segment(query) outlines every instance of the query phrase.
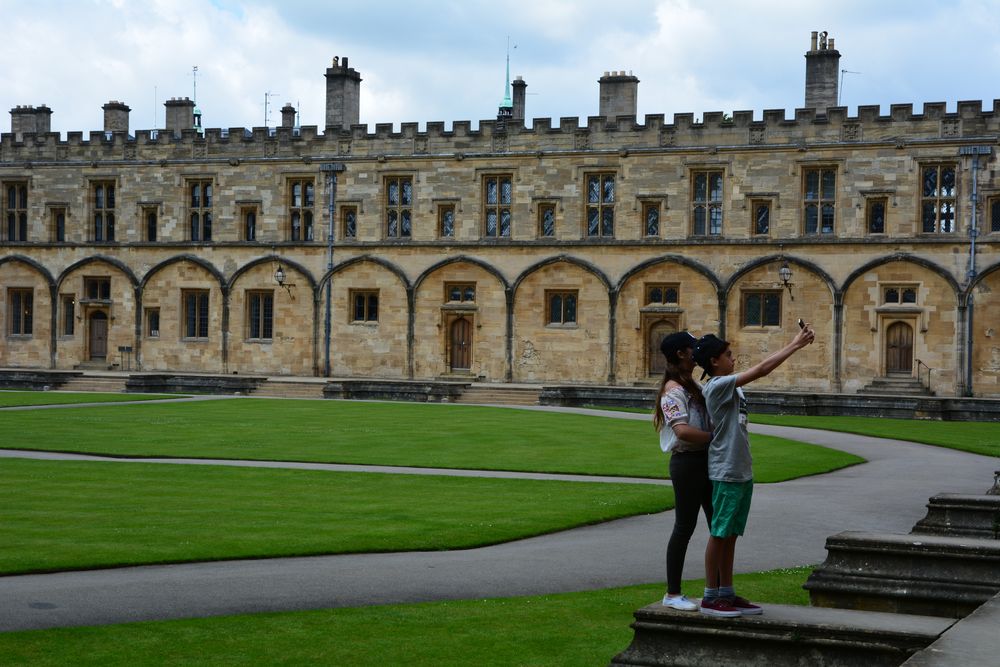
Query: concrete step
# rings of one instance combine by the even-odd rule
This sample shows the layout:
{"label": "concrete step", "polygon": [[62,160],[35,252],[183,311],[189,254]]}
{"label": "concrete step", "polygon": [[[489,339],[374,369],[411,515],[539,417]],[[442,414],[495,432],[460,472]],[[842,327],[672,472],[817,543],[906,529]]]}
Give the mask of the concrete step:
{"label": "concrete step", "polygon": [[487,384],[473,384],[466,387],[455,402],[465,404],[534,405],[539,405],[540,387],[530,386],[518,386]]}
{"label": "concrete step", "polygon": [[1000,496],[989,495],[939,494],[929,498],[927,515],[916,523],[911,533],[974,537],[982,539],[1000,539]]}
{"label": "concrete step", "polygon": [[85,392],[100,392],[123,393],[126,391],[126,377],[78,376],[69,379],[60,386],[60,390],[64,391]]}
{"label": "concrete step", "polygon": [[917,379],[912,377],[882,377],[874,379],[867,385],[858,391],[859,394],[888,395],[925,396],[933,396],[932,392]]}
{"label": "concrete step", "polygon": [[635,611],[634,639],[627,649],[613,658],[611,665],[670,665],[674,666],[737,665],[768,667],[802,666],[835,667],[895,667],[933,642],[953,624],[954,620],[936,617],[783,605],[766,605],[762,615],[728,619],[672,610],[656,603]]}
{"label": "concrete step", "polygon": [[954,624],[926,649],[917,653],[904,663],[902,667],[946,667],[1000,664],[997,653],[997,630],[1000,626],[1000,594],[980,607],[970,615]]}
{"label": "concrete step", "polygon": [[844,532],[827,538],[827,559],[812,572],[804,587],[810,594],[812,604],[816,606],[941,616],[960,618],[970,613],[1000,591],[1000,541],[931,535],[904,535],[858,532]]}

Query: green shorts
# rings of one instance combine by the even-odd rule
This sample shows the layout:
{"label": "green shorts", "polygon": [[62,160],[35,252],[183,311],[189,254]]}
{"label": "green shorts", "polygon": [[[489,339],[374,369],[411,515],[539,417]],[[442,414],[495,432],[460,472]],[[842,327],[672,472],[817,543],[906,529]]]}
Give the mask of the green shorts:
{"label": "green shorts", "polygon": [[710,534],[714,537],[721,538],[742,535],[745,530],[750,507],[753,489],[753,480],[745,482],[734,482],[712,481],[713,491],[712,497],[713,513]]}

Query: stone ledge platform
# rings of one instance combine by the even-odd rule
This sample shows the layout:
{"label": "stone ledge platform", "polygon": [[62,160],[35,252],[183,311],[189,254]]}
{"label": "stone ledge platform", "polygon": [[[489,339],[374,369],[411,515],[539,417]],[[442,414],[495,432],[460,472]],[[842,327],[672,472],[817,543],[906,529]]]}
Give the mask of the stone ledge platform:
{"label": "stone ledge platform", "polygon": [[697,613],[675,611],[656,603],[635,611],[633,643],[611,661],[612,665],[674,666],[733,665],[768,667],[800,666],[821,667],[895,667],[931,644],[955,622],[951,619],[902,614],[782,605],[766,605],[764,615],[733,618],[710,617]]}
{"label": "stone ledge platform", "polygon": [[826,543],[827,559],[812,572],[805,585],[814,606],[942,616],[962,618],[1000,592],[1000,541],[930,535],[900,535],[848,531],[829,537]]}
{"label": "stone ledge platform", "polygon": [[927,515],[915,524],[911,534],[926,534],[973,537],[983,539],[1000,539],[1000,496],[988,495],[939,494],[929,498]]}

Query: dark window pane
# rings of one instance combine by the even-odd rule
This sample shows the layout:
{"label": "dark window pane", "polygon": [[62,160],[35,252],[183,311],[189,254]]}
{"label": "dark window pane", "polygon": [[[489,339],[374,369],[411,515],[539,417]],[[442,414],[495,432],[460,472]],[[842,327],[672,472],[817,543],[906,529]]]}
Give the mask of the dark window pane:
{"label": "dark window pane", "polygon": [[442,212],[441,235],[446,237],[450,237],[454,236],[454,210],[450,208],[447,209]]}
{"label": "dark window pane", "polygon": [[912,288],[905,288],[902,292],[902,303],[916,303],[916,290]]}
{"label": "dark window pane", "polygon": [[723,182],[722,175],[717,173],[710,174],[710,198],[712,202],[722,202],[723,188],[722,186]]}
{"label": "dark window pane", "polygon": [[509,209],[501,209],[500,214],[500,226],[499,235],[502,237],[510,237],[511,233],[511,214]]}
{"label": "dark window pane", "polygon": [[869,233],[884,233],[885,229],[885,203],[881,201],[871,202],[869,209]]}
{"label": "dark window pane", "polygon": [[950,166],[941,168],[941,197],[955,197],[955,192],[956,172],[954,167]]}
{"label": "dark window pane", "polygon": [[805,200],[814,200],[819,198],[819,172],[816,170],[810,170],[806,172],[806,185]]}
{"label": "dark window pane", "polygon": [[356,238],[356,211],[353,209],[349,209],[346,213],[345,237],[350,238]]}
{"label": "dark window pane", "polygon": [[661,287],[650,287],[647,303],[655,304],[659,304],[663,303],[663,293]]}
{"label": "dark window pane", "polygon": [[399,205],[399,198],[398,181],[394,180],[390,180],[388,186],[388,203],[393,206]]}
{"label": "dark window pane", "polygon": [[694,226],[693,231],[694,235],[704,235],[706,232],[706,207],[702,205],[694,207]]}
{"label": "dark window pane", "polygon": [[449,301],[461,301],[461,290],[458,286],[454,286],[450,289],[449,296]]}
{"label": "dark window pane", "polygon": [[368,296],[368,308],[367,317],[368,321],[377,321],[378,317],[378,297],[375,293]]}
{"label": "dark window pane", "polygon": [[602,230],[602,236],[613,236],[614,232],[614,212],[612,208],[608,207],[603,209]]}
{"label": "dark window pane", "polygon": [[202,240],[206,241],[210,241],[212,238],[212,212],[207,212],[203,214],[203,227]]}
{"label": "dark window pane", "polygon": [[615,200],[615,184],[614,177],[610,176],[604,177],[603,189],[604,193],[603,200],[604,203],[613,203]]}
{"label": "dark window pane", "polygon": [[391,210],[388,212],[387,229],[387,237],[398,237],[398,216],[397,211]]}
{"label": "dark window pane", "polygon": [[822,223],[821,232],[825,234],[829,234],[833,233],[834,227],[834,206],[831,204],[824,204],[822,208]]}
{"label": "dark window pane", "polygon": [[570,293],[564,296],[564,323],[575,323],[577,318],[577,306],[576,297]]}
{"label": "dark window pane", "polygon": [[764,309],[763,320],[765,326],[776,326],[780,324],[780,295],[771,293],[764,295]]}
{"label": "dark window pane", "polygon": [[562,297],[559,295],[552,295],[550,303],[550,316],[549,321],[552,323],[562,323]]}
{"label": "dark window pane", "polygon": [[942,202],[940,206],[940,227],[938,231],[946,233],[950,233],[954,231],[955,227],[955,210],[954,203],[950,202]]}
{"label": "dark window pane", "polygon": [[463,295],[463,301],[475,301],[475,288],[470,286],[465,288]]}
{"label": "dark window pane", "polygon": [[408,179],[402,181],[402,193],[401,204],[408,206],[412,204],[412,182]]}
{"label": "dark window pane", "polygon": [[936,225],[936,209],[934,201],[925,201],[922,205],[922,231],[925,233],[931,233],[935,231]]}
{"label": "dark window pane", "polygon": [[769,223],[770,207],[767,205],[760,205],[756,208],[755,215],[755,234],[769,234]]}
{"label": "dark window pane", "polygon": [[694,197],[695,201],[704,202],[707,198],[707,176],[704,174],[696,174],[694,188]]}
{"label": "dark window pane", "polygon": [[486,214],[486,235],[491,237],[497,235],[497,214],[496,210],[489,210]]}
{"label": "dark window pane", "polygon": [[669,304],[676,304],[678,301],[678,292],[676,288],[666,288],[664,292],[664,303]]}
{"label": "dark window pane", "polygon": [[512,201],[512,185],[510,179],[502,179],[500,189],[500,203],[504,205],[510,205]]}
{"label": "dark window pane", "polygon": [[266,339],[271,339],[273,336],[273,295],[267,294],[263,296],[263,310],[262,337]]}
{"label": "dark window pane", "polygon": [[363,321],[365,317],[365,296],[362,294],[356,294],[354,298],[354,321]]}
{"label": "dark window pane", "polygon": [[885,290],[884,303],[899,303],[899,293],[898,289],[894,288],[889,288]]}
{"label": "dark window pane", "polygon": [[990,232],[1000,232],[1000,200],[995,200],[991,203],[990,210],[991,225]]}
{"label": "dark window pane", "polygon": [[817,232],[818,222],[818,206],[815,204],[808,204],[805,208],[805,233],[809,234]]}
{"label": "dark window pane", "polygon": [[497,194],[497,183],[496,179],[490,178],[486,180],[486,203],[489,205],[493,205],[497,204],[498,195]]}
{"label": "dark window pane", "polygon": [[659,209],[653,206],[647,207],[646,216],[646,236],[659,236]]}
{"label": "dark window pane", "polygon": [[190,236],[192,241],[198,241],[200,238],[200,230],[199,217],[198,213],[191,213],[190,218]]}
{"label": "dark window pane", "polygon": [[933,197],[937,195],[937,168],[933,167],[928,167],[924,169],[923,176],[923,189],[922,193],[923,197]]}
{"label": "dark window pane", "polygon": [[411,214],[410,210],[403,210],[401,213],[401,237],[411,237]]}
{"label": "dark window pane", "polygon": [[312,182],[307,182],[305,185],[305,206],[310,207],[314,205],[314,186]]}
{"label": "dark window pane", "polygon": [[710,228],[709,233],[712,235],[721,235],[722,231],[722,208],[714,205],[709,208],[710,216]]}
{"label": "dark window pane", "polygon": [[588,223],[588,227],[587,232],[588,236],[596,236],[599,232],[599,209],[595,207],[590,207],[587,209]]}
{"label": "dark window pane", "polygon": [[304,239],[310,241],[314,240],[313,216],[312,211],[307,210],[304,214]]}
{"label": "dark window pane", "polygon": [[761,323],[761,294],[748,294],[745,296],[744,309],[744,326],[759,326]]}
{"label": "dark window pane", "polygon": [[104,187],[98,184],[95,188],[95,207],[98,209],[104,209]]}
{"label": "dark window pane", "polygon": [[822,173],[822,199],[831,200],[835,198],[835,185],[836,175],[833,170],[824,170]]}
{"label": "dark window pane", "polygon": [[600,203],[600,181],[598,177],[591,176],[588,180],[588,203]]}
{"label": "dark window pane", "polygon": [[[554,236],[555,209],[551,207],[548,207],[543,210],[542,217],[542,235],[547,237]],[[996,208],[1000,211],[1000,207]]]}

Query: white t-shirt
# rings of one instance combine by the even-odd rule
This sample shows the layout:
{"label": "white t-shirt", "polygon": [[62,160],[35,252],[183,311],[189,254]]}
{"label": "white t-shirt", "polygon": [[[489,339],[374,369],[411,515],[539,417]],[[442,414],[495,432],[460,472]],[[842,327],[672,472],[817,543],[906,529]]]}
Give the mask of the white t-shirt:
{"label": "white t-shirt", "polygon": [[692,451],[705,449],[707,445],[688,442],[677,437],[672,427],[676,424],[685,423],[695,428],[710,432],[709,421],[702,407],[698,403],[690,401],[690,396],[686,390],[681,387],[673,387],[660,397],[660,407],[666,423],[659,433],[661,450],[665,452],[680,451]]}

